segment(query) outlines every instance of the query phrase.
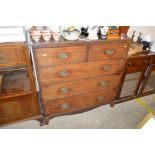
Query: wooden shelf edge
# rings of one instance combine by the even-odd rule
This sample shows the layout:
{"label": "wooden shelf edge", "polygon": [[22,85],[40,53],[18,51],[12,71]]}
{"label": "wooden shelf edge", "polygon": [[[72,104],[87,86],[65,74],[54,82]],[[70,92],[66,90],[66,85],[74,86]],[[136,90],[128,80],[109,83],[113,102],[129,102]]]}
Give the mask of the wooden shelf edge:
{"label": "wooden shelf edge", "polygon": [[18,93],[16,93],[8,95],[4,95],[0,96],[0,101],[2,99],[6,99],[15,97],[27,95],[35,93],[31,90],[30,91]]}

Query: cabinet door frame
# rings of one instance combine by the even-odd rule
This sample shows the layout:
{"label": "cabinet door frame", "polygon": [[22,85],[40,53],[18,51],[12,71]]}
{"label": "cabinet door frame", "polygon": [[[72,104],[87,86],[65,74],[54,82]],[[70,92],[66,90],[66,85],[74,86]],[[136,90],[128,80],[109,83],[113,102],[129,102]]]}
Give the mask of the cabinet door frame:
{"label": "cabinet door frame", "polygon": [[155,93],[155,86],[153,90],[148,91],[144,92],[145,86],[146,86],[150,76],[153,70],[154,72],[155,70],[155,64],[151,64],[148,69],[147,74],[146,72],[146,76],[144,80],[140,89],[139,94],[141,96],[149,95],[153,93]]}
{"label": "cabinet door frame", "polygon": [[[125,65],[125,69],[124,69],[120,85],[117,96],[117,101],[119,102],[128,100],[133,99],[137,97],[139,93],[139,89],[141,85],[141,84],[145,77],[145,73],[148,67],[149,63],[149,59],[143,59],[135,58],[131,58],[129,59],[128,59]],[[137,73],[140,72],[141,74],[139,78],[136,86],[134,91],[132,95],[131,95],[120,97],[123,86],[125,79],[126,75],[132,73]],[[131,65],[130,67],[130,62],[135,62],[138,61],[144,62],[144,65],[142,66],[138,65],[140,66],[136,65],[138,66],[134,65],[136,66],[132,65],[134,66]]]}

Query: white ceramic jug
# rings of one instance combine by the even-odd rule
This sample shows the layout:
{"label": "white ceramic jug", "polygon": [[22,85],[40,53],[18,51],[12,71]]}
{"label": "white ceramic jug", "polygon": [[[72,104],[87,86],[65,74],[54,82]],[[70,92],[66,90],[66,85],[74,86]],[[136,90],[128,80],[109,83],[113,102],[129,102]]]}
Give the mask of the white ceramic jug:
{"label": "white ceramic jug", "polygon": [[151,52],[155,52],[155,42],[153,42],[152,44],[151,42],[151,46],[150,50]]}

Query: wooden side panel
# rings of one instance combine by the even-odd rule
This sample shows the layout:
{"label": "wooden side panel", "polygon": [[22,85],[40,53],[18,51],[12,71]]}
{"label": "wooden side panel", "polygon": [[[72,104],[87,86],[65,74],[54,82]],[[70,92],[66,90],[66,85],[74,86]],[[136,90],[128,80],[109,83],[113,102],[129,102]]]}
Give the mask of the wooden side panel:
{"label": "wooden side panel", "polygon": [[23,52],[23,46],[19,45],[10,45],[8,46],[0,46],[0,67],[15,66],[21,65],[25,65],[26,63],[25,58]]}
{"label": "wooden side panel", "polygon": [[37,104],[36,103],[36,98],[32,95],[24,95],[26,96],[21,96],[13,98],[3,99],[0,100],[0,125],[7,123],[13,122],[29,118],[34,117],[38,115],[38,109],[39,109]]}

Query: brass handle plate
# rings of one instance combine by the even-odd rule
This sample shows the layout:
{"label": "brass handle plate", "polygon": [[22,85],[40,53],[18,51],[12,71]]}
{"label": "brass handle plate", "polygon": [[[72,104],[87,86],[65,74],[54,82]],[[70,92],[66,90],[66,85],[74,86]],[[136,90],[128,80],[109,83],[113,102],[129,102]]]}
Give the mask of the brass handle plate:
{"label": "brass handle plate", "polygon": [[133,66],[133,63],[129,62],[128,65],[129,66]]}
{"label": "brass handle plate", "polygon": [[60,59],[67,59],[69,55],[67,54],[69,53],[63,52],[59,54],[56,56]]}
{"label": "brass handle plate", "polygon": [[99,84],[99,86],[107,86],[108,84],[108,82],[106,81],[101,81],[97,84]]}
{"label": "brass handle plate", "polygon": [[105,51],[105,54],[108,55],[112,55],[114,52],[114,50],[110,49],[109,49]]}
{"label": "brass handle plate", "polygon": [[63,88],[62,89],[61,87],[60,92],[64,94],[68,93],[70,89],[66,87]]}
{"label": "brass handle plate", "polygon": [[61,105],[61,109],[64,110],[69,108],[71,106],[67,103],[65,103]]}
{"label": "brass handle plate", "polygon": [[97,100],[101,102],[105,100],[105,97],[103,96],[97,96]]}
{"label": "brass handle plate", "polygon": [[111,66],[109,65],[105,65],[101,68],[105,71],[107,71],[111,69]]}
{"label": "brass handle plate", "polygon": [[61,77],[67,77],[69,73],[67,72],[69,71],[64,70],[62,71],[60,71],[59,74]]}

